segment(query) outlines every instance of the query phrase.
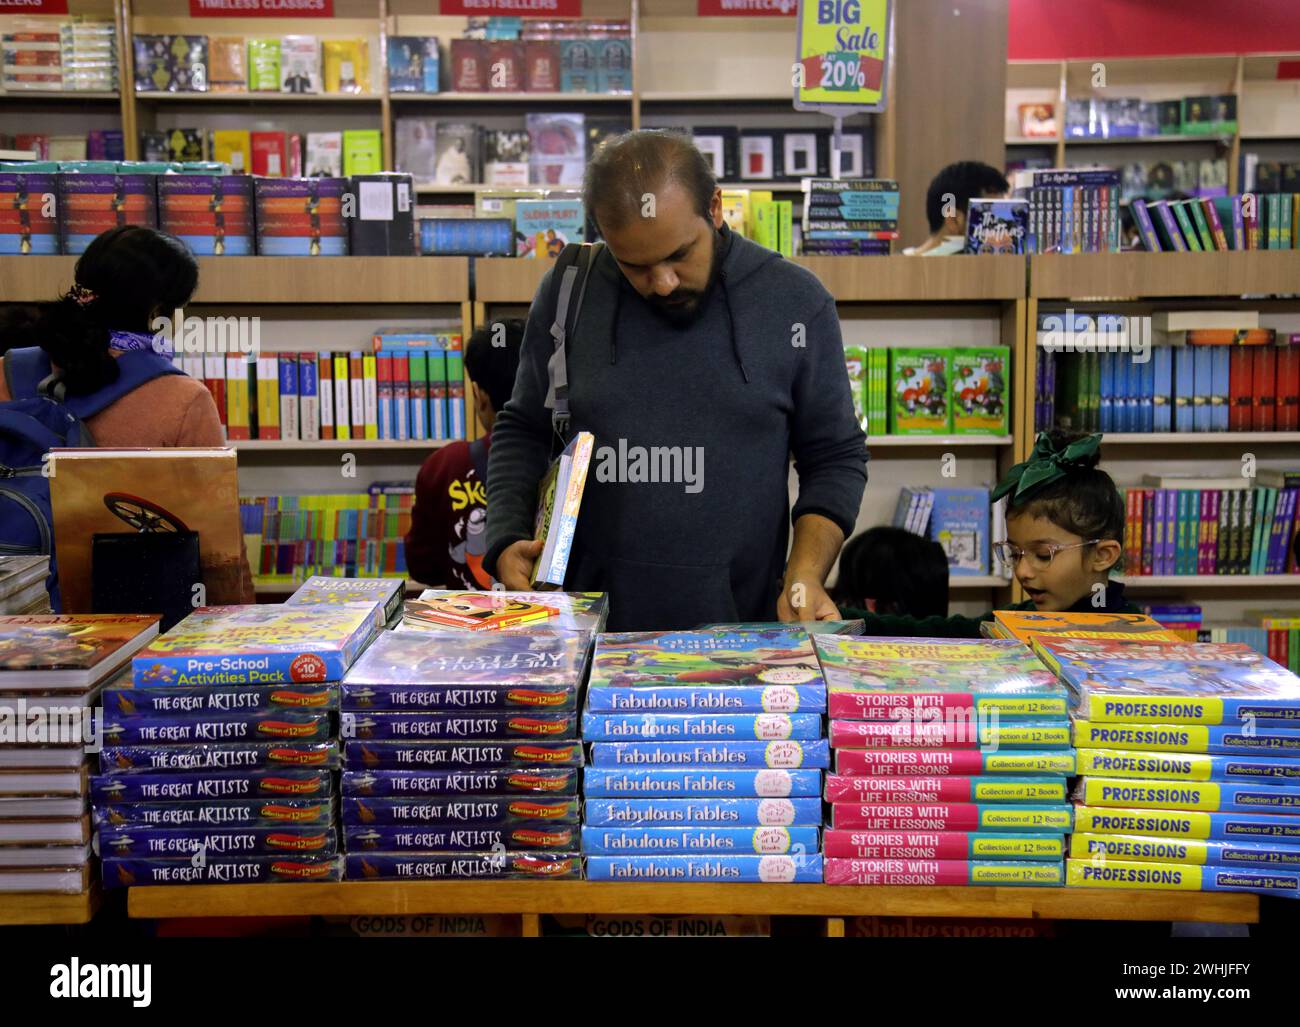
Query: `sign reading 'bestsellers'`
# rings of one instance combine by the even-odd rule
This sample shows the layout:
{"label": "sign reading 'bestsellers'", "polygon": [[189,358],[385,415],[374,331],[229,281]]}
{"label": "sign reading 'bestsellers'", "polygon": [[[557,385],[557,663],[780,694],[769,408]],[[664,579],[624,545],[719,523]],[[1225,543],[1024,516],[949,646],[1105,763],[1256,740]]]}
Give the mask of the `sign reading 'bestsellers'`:
{"label": "sign reading 'bestsellers'", "polygon": [[190,14],[193,17],[334,17],[333,0],[189,0]]}
{"label": "sign reading 'bestsellers'", "polygon": [[447,16],[456,15],[471,16],[500,15],[520,17],[537,16],[557,16],[578,18],[582,16],[582,0],[440,0],[439,9],[441,14]]}
{"label": "sign reading 'bestsellers'", "polygon": [[800,0],[798,45],[794,105],[797,109],[821,109],[833,114],[885,109],[886,64],[889,57],[891,0]]}
{"label": "sign reading 'bestsellers'", "polygon": [[68,0],[0,0],[0,14],[68,14]]}

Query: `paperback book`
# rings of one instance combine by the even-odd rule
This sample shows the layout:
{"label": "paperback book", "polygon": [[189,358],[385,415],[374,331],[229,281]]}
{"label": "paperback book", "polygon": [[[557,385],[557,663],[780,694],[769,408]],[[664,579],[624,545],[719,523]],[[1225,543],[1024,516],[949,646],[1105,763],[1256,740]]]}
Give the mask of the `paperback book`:
{"label": "paperback book", "polygon": [[822,673],[809,635],[799,628],[788,627],[759,630],[710,629],[686,632],[641,632],[605,633],[597,639],[590,685],[592,691],[602,688],[689,687],[736,686],[759,687],[774,685],[801,687],[823,685]]}
{"label": "paperback book", "polygon": [[1235,839],[1271,839],[1288,844],[1300,844],[1300,818],[1287,814],[1276,814],[1101,808],[1078,805],[1075,809],[1075,831],[1082,834],[1153,835],[1163,837],[1224,840]]}
{"label": "paperback book", "polygon": [[1300,729],[1257,725],[1253,723],[1222,725],[1093,722],[1077,719],[1074,723],[1074,736],[1076,747],[1085,748],[1218,754],[1225,755],[1270,753],[1278,755],[1300,755]]}
{"label": "paperback book", "polygon": [[784,769],[810,768],[823,769],[829,767],[829,748],[825,739],[809,740],[790,740],[781,741],[631,742],[607,742],[591,747],[591,765],[595,767],[654,768],[689,767],[695,768],[720,767],[726,768],[765,767]]}
{"label": "paperback book", "polygon": [[1059,887],[1065,882],[1061,862],[921,860],[826,858],[825,863],[825,883],[832,885],[896,886],[1032,886]]}
{"label": "paperback book", "polygon": [[1027,860],[1060,860],[1066,853],[1065,835],[1052,834],[970,831],[864,831],[841,829],[826,831],[823,837],[823,852],[827,858],[869,859],[985,860],[992,859]]}
{"label": "paperback book", "polygon": [[819,797],[798,798],[662,799],[624,798],[593,798],[585,802],[584,825],[591,827],[675,826],[679,825],[749,827],[782,826],[820,826],[822,821],[822,803]]}
{"label": "paperback book", "polygon": [[380,797],[398,797],[414,795],[444,795],[477,794],[502,795],[527,794],[576,795],[580,778],[578,767],[542,767],[510,768],[484,767],[433,771],[367,770],[345,770],[341,776],[341,794],[346,795]]}
{"label": "paperback book", "polygon": [[581,833],[582,851],[587,855],[641,855],[690,853],[783,854],[794,852],[816,852],[819,847],[819,830],[815,827],[617,827],[613,828],[584,826]]}

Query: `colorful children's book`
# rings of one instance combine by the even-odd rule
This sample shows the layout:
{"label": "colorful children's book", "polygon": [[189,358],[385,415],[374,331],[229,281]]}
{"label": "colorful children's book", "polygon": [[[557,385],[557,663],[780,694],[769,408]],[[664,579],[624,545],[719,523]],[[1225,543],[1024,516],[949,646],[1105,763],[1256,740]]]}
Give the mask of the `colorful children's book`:
{"label": "colorful children's book", "polygon": [[966,252],[974,254],[1022,254],[1026,252],[1026,242],[1028,233],[1029,205],[1028,199],[990,199],[972,198],[968,204]]}
{"label": "colorful children's book", "polygon": [[1066,886],[1079,887],[1156,890],[1249,892],[1300,898],[1300,873],[1293,870],[1190,865],[1168,863],[1103,859],[1092,856],[1086,859],[1071,858],[1066,860]]}
{"label": "colorful children's book", "polygon": [[826,777],[824,797],[828,802],[908,803],[943,802],[1004,803],[1045,802],[1065,802],[1068,798],[1065,778],[1060,776],[1015,776],[1011,775],[973,776],[898,776],[872,777],[831,774]]}
{"label": "colorful children's book", "polygon": [[798,855],[736,855],[732,854],[687,856],[659,855],[608,856],[594,855],[585,859],[587,880],[604,881],[705,882],[822,883],[822,856],[816,852]]}
{"label": "colorful children's book", "polygon": [[819,797],[795,798],[665,799],[627,798],[593,798],[585,803],[584,822],[587,826],[606,827],[726,826],[730,827],[805,826],[820,826],[822,819],[822,803]]}
{"label": "colorful children's book", "polygon": [[275,605],[207,607],[195,611],[133,658],[134,681],[137,687],[180,685],[267,684],[286,682],[321,682],[341,680],[375,631],[375,603],[350,603],[331,606],[279,606]]}
{"label": "colorful children's book", "polygon": [[817,739],[823,736],[822,716],[818,714],[611,714],[587,712],[583,715],[582,738],[588,741],[616,741],[640,739],[648,740],[687,741],[698,739],[723,739],[767,741]]}
{"label": "colorful children's book", "polygon": [[1064,883],[1063,867],[1059,861],[1024,862],[1012,860],[968,861],[944,860],[846,859],[828,858],[824,862],[824,879],[826,884],[836,885],[883,886],[1031,886],[1058,887]]}
{"label": "colorful children's book", "polygon": [[974,349],[954,349],[951,354],[951,389],[952,428],[955,434],[981,434],[1006,435],[1008,430],[1008,397],[1009,350],[1006,346]]}
{"label": "colorful children's book", "polygon": [[827,682],[829,716],[865,720],[938,719],[948,710],[958,709],[1010,718],[1064,716],[1068,709],[1068,693],[1023,645],[1014,641],[971,640],[885,639],[823,635],[812,638]]}
{"label": "colorful children's book", "polygon": [[144,645],[157,636],[160,618],[154,615],[99,614],[59,615],[0,616],[0,692],[83,691],[110,676]]}
{"label": "colorful children's book", "polygon": [[826,689],[820,685],[779,685],[743,686],[725,685],[691,688],[679,686],[655,687],[600,688],[589,692],[587,707],[591,712],[684,712],[771,713],[826,712]]}
{"label": "colorful children's book", "polygon": [[[664,742],[657,741],[607,742],[591,748],[591,766],[611,768],[730,767],[767,767],[779,769],[826,769],[829,765],[829,747],[824,739],[817,740]],[[600,690],[597,694],[602,695],[615,690]]]}
{"label": "colorful children's book", "polygon": [[841,775],[876,777],[899,775],[911,776],[1046,775],[1073,776],[1077,770],[1074,750],[1046,751],[1002,749],[988,752],[960,749],[847,749],[835,753],[835,771]]}
{"label": "colorful children's book", "polygon": [[990,569],[990,539],[989,535],[990,507],[988,490],[984,488],[935,488],[927,490],[932,506],[929,513],[929,535],[943,548],[948,564],[949,574],[955,576],[988,574]]}
{"label": "colorful children's book", "polygon": [[592,689],[608,687],[621,688],[656,686],[758,686],[771,685],[802,686],[823,684],[821,671],[808,634],[796,628],[752,631],[704,630],[688,632],[638,632],[602,634],[597,640],[590,685]]}
{"label": "colorful children's book", "polygon": [[490,794],[495,795],[532,794],[577,795],[580,778],[580,767],[503,768],[466,770],[414,771],[393,771],[345,770],[341,775],[340,791],[342,795],[389,797],[420,795]]}
{"label": "colorful children's book", "polygon": [[693,767],[615,768],[589,766],[584,769],[583,795],[590,797],[611,797],[639,795],[647,797],[770,797],[815,796],[821,792],[822,777],[820,769],[735,768]]}
{"label": "colorful children's book", "polygon": [[405,579],[395,578],[365,579],[311,576],[286,601],[286,605],[335,605],[341,603],[377,603],[381,610],[384,624],[400,610],[405,591]]}
{"label": "colorful children's book", "polygon": [[542,200],[520,199],[515,203],[515,217],[516,257],[556,258],[567,243],[583,243],[586,220],[581,200],[568,200]]}
{"label": "colorful children's book", "polygon": [[1217,725],[1247,721],[1300,726],[1300,678],[1243,643],[1152,642],[1120,639],[1070,639],[1037,637],[1033,643],[1041,658],[1061,676],[1077,697],[1078,714],[1092,722],[1112,722]]}
{"label": "colorful children's book", "polygon": [[896,348],[890,350],[890,358],[893,399],[890,408],[890,432],[897,434],[948,434],[952,429],[948,384],[949,353],[943,350]]}
{"label": "colorful children's book", "polygon": [[1144,639],[1167,641],[1178,641],[1180,637],[1148,616],[1137,614],[1109,613],[1080,613],[1001,610],[994,612],[994,624],[1001,637],[1013,638],[1030,645],[1034,636],[1105,638],[1125,638],[1140,636]]}
{"label": "colorful children's book", "polygon": [[1074,743],[1079,748],[1087,748],[1165,752],[1254,755],[1264,753],[1280,755],[1300,755],[1300,730],[1273,726],[1257,727],[1254,723],[1225,725],[1092,722],[1077,719],[1074,723]]}
{"label": "colorful children's book", "polygon": [[828,735],[832,748],[859,749],[980,749],[990,747],[1020,749],[1068,749],[1072,743],[1070,721],[1064,717],[1046,717],[1039,719],[1000,719],[973,717],[951,717],[945,720],[920,719],[906,720],[870,720],[837,718],[830,721]]}
{"label": "colorful children's book", "polygon": [[500,849],[475,852],[363,853],[349,853],[346,857],[343,875],[346,880],[438,880],[461,879],[574,879],[582,877],[582,859],[575,853],[539,852],[504,852]]}
{"label": "colorful children's book", "polygon": [[543,590],[562,590],[593,452],[594,436],[588,432],[578,432],[543,478],[540,485],[535,537],[544,540],[544,548],[532,570],[533,587]]}
{"label": "colorful children's book", "polygon": [[999,831],[1062,834],[1070,832],[1073,819],[1073,807],[1065,804],[986,804],[964,803],[890,804],[835,803],[832,807],[831,828],[842,829],[897,831]]}
{"label": "colorful children's book", "polygon": [[1094,807],[1144,808],[1155,809],[1188,809],[1212,812],[1265,812],[1294,813],[1300,809],[1300,785],[1269,782],[1258,785],[1252,783],[1172,781],[1093,777],[1080,777],[1072,797],[1082,804]]}
{"label": "colorful children's book", "polygon": [[350,740],[344,744],[344,764],[349,769],[368,769],[418,770],[460,767],[581,766],[584,761],[582,744],[570,741],[443,741],[423,742]]}
{"label": "colorful children's book", "polygon": [[1139,778],[1163,780],[1220,781],[1300,784],[1300,761],[1282,756],[1241,757],[1195,753],[1152,753],[1097,749],[1079,749],[1077,753],[1078,773],[1113,778]]}
{"label": "colorful children's book", "polygon": [[1080,834],[1135,835],[1196,839],[1274,841],[1286,844],[1300,844],[1300,817],[1291,815],[1202,812],[1164,809],[1159,810],[1098,808],[1079,805],[1075,808],[1075,830]]}
{"label": "colorful children's book", "polygon": [[513,627],[535,627],[559,613],[557,608],[523,600],[498,598],[496,593],[488,592],[470,593],[448,592],[426,599],[407,601],[403,608],[403,621],[409,623],[431,624],[439,627],[464,629],[470,631],[496,631]]}
{"label": "colorful children's book", "polygon": [[[480,597],[493,603],[493,608],[503,608],[515,603],[539,606],[550,612],[513,623],[500,624],[500,630],[546,631],[563,630],[597,633],[603,630],[608,613],[608,595],[604,593],[521,592],[495,591],[476,593],[434,589],[425,589],[417,599],[421,604],[454,602],[463,604],[471,601],[469,597]],[[437,631],[454,630],[458,627],[420,616],[415,616],[400,622],[398,631]]]}
{"label": "colorful children's book", "polygon": [[1047,834],[964,831],[927,832],[830,830],[824,834],[823,853],[828,857],[844,859],[1021,860],[1060,860],[1066,849],[1064,836]]}
{"label": "colorful children's book", "polygon": [[817,852],[819,847],[819,833],[815,827],[770,827],[761,828],[741,827],[617,827],[613,828],[587,827],[582,828],[582,851],[589,855],[651,855],[685,853],[783,854],[793,852]]}
{"label": "colorful children's book", "polygon": [[415,632],[388,632],[380,635],[345,676],[345,693],[353,694],[360,685],[372,690],[382,687],[412,689],[460,685],[479,685],[537,687],[556,685],[577,689],[585,666],[586,637],[577,633],[532,633],[516,631],[502,632],[427,635]]}
{"label": "colorful children's book", "polygon": [[1266,842],[1174,839],[1151,835],[1076,834],[1070,840],[1070,857],[1081,860],[1094,859],[1188,864],[1197,866],[1212,865],[1300,869],[1300,846]]}

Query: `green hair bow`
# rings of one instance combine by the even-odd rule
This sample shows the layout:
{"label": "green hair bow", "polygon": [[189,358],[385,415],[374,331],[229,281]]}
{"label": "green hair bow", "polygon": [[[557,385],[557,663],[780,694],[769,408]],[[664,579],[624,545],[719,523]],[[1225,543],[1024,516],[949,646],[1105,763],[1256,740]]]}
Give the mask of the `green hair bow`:
{"label": "green hair bow", "polygon": [[1102,434],[1093,434],[1072,442],[1058,450],[1046,432],[1039,434],[1027,460],[1012,467],[992,492],[991,498],[994,502],[1009,494],[1013,505],[1030,497],[1035,492],[1065,477],[1070,470],[1088,465],[1084,462],[1097,453],[1102,438]]}

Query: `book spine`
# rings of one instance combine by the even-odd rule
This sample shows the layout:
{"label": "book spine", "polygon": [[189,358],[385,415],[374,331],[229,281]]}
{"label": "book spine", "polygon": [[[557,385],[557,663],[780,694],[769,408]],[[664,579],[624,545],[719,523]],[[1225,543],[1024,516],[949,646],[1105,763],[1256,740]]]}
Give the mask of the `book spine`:
{"label": "book spine", "polygon": [[340,794],[373,796],[541,794],[562,795],[577,795],[580,778],[580,767],[556,767],[552,768],[486,768],[462,770],[422,771],[343,771],[340,777]]}
{"label": "book spine", "polygon": [[372,354],[368,352],[361,357],[363,382],[364,438],[372,440],[379,438],[378,390],[376,357]]}
{"label": "book spine", "polygon": [[785,799],[654,799],[594,798],[585,803],[584,824],[595,827],[634,826],[656,827],[686,825],[707,825],[753,827],[774,826],[820,826],[822,819],[822,800],[818,797]]}
{"label": "book spine", "polygon": [[322,437],[317,355],[311,352],[303,352],[298,355],[299,383],[299,413],[301,438],[305,441],[317,441]]}
{"label": "book spine", "polygon": [[892,886],[1026,886],[1059,887],[1064,883],[1063,865],[1059,862],[921,860],[905,859],[845,859],[828,857],[824,861],[824,880],[827,885]]}
{"label": "book spine", "polygon": [[354,439],[366,439],[367,412],[366,401],[366,386],[362,353],[358,351],[351,351],[346,359],[349,374],[350,394],[350,437]]}
{"label": "book spine", "polygon": [[1075,792],[1075,799],[1090,807],[1115,807],[1127,809],[1167,809],[1171,808],[1212,812],[1267,812],[1294,811],[1300,804],[1300,787],[1272,782],[1261,785],[1211,781],[1201,782],[1183,780],[1175,781],[1084,777],[1079,779]]}
{"label": "book spine", "polygon": [[296,354],[281,354],[278,358],[279,392],[280,404],[279,414],[281,438],[296,441],[301,438],[299,419],[299,384],[298,359]]}
{"label": "book spine", "polygon": [[221,423],[225,427],[228,423],[228,409],[226,395],[226,358],[219,354],[205,354],[203,358],[204,366],[204,384],[208,389],[215,403]]}
{"label": "book spine", "polygon": [[1126,489],[1125,494],[1126,515],[1124,533],[1124,552],[1123,567],[1129,575],[1141,575],[1140,549],[1135,540],[1140,537],[1140,492],[1135,489]]}
{"label": "book spine", "polygon": [[334,408],[335,388],[333,378],[333,359],[330,353],[319,353],[318,378],[320,421],[320,435],[322,439],[331,440],[337,437],[334,421]]}
{"label": "book spine", "polygon": [[251,439],[248,399],[248,382],[249,366],[245,357],[241,354],[226,356],[227,428],[227,436],[231,441]]}
{"label": "book spine", "polygon": [[1201,204],[1213,239],[1217,248],[1224,251],[1229,250],[1228,240],[1217,210],[1212,200],[1208,198],[1202,198]]}
{"label": "book spine", "polygon": [[954,803],[901,804],[834,803],[831,807],[831,827],[836,830],[845,829],[894,831],[953,831],[1070,832],[1074,809],[1066,804],[1005,805]]}
{"label": "book spine", "polygon": [[455,337],[453,348],[449,348],[446,354],[447,404],[447,437],[451,439],[467,439],[466,392],[463,351],[459,347],[460,339]]}
{"label": "book spine", "polygon": [[1066,859],[1065,884],[1070,887],[1195,891],[1223,891],[1282,895],[1294,898],[1300,895],[1300,873],[1272,868],[1267,870],[1214,865],[1204,866],[1154,862],[1089,859]]}
{"label": "book spine", "polygon": [[1262,753],[1288,755],[1300,754],[1300,731],[1276,727],[1233,724],[1211,725],[1121,723],[1096,723],[1079,719],[1075,724],[1075,742],[1079,748],[1126,749],[1147,752],[1184,752],[1255,755]]}
{"label": "book spine", "polygon": [[1155,574],[1154,557],[1155,522],[1156,521],[1155,504],[1156,490],[1146,489],[1142,491],[1142,572],[1145,577]]}
{"label": "book spine", "polygon": [[1300,873],[1300,847],[1268,843],[1189,839],[1173,839],[1152,835],[1074,834],[1070,840],[1070,857],[1083,860],[1115,860],[1123,862],[1137,861],[1161,863],[1179,863],[1193,866],[1274,867]]}
{"label": "book spine", "polygon": [[430,439],[428,428],[428,351],[415,349],[410,351],[409,357],[410,379],[410,435],[412,439]]}
{"label": "book spine", "polygon": [[1293,432],[1300,428],[1300,339],[1292,338],[1291,344],[1275,348],[1267,348],[1256,353],[1256,358],[1274,364],[1276,409],[1274,419],[1276,430]]}
{"label": "book spine", "polygon": [[1266,784],[1272,782],[1300,784],[1300,762],[1290,758],[1261,756],[1251,758],[1195,753],[1172,752],[1150,753],[1081,748],[1077,752],[1078,774],[1109,778],[1128,778],[1185,781],[1250,781]]}
{"label": "book spine", "polygon": [[974,776],[893,776],[879,777],[843,776],[832,774],[826,778],[824,797],[828,802],[886,803],[893,802],[915,803],[940,802],[986,803],[1065,802],[1067,797],[1066,780],[1062,777]]}
{"label": "book spine", "polygon": [[668,740],[723,739],[750,739],[759,740],[814,739],[821,736],[821,716],[816,714],[599,714],[589,712],[583,715],[582,736],[586,741],[617,741],[637,738]]}
{"label": "book spine", "polygon": [[1230,573],[1231,553],[1232,509],[1236,492],[1231,490],[1219,490],[1217,495],[1218,510],[1214,568],[1212,574],[1221,575]]}
{"label": "book spine", "polygon": [[374,357],[376,364],[378,412],[378,438],[388,440],[396,438],[394,429],[393,410],[394,393],[393,386],[393,359],[391,354],[381,352]]}
{"label": "book spine", "polygon": [[349,357],[345,354],[334,354],[332,358],[334,370],[334,412],[335,438],[342,440],[350,440],[352,418],[350,413],[349,398],[352,393],[349,382]]}
{"label": "book spine", "polygon": [[824,856],[837,859],[903,859],[950,860],[987,859],[1010,860],[1051,860],[1063,858],[1065,847],[1065,837],[1048,834],[956,831],[920,832],[892,831],[858,831],[846,830],[826,830],[823,842]]}
{"label": "book spine", "polygon": [[583,827],[582,832],[582,851],[588,855],[649,856],[678,853],[709,853],[764,854],[813,853],[819,851],[819,831],[812,827],[771,827],[755,829],[750,827],[658,828],[603,828]]}
{"label": "book spine", "polygon": [[428,432],[431,439],[441,440],[449,438],[447,433],[448,421],[447,409],[448,403],[448,364],[446,350],[436,344],[427,351],[426,363],[428,380]]}
{"label": "book spine", "polygon": [[819,795],[821,788],[821,771],[816,769],[796,770],[766,768],[757,770],[739,769],[658,768],[646,769],[587,767],[584,771],[583,794],[588,797],[644,796],[654,798],[677,796],[688,797],[776,797]]}
{"label": "book spine", "polygon": [[707,687],[593,687],[589,691],[586,707],[590,712],[680,712],[775,713],[822,712],[826,710],[827,699],[825,686],[818,684],[802,685],[727,686]]}
{"label": "book spine", "polygon": [[823,878],[823,861],[819,852],[793,855],[727,855],[663,856],[654,855],[610,856],[595,855],[586,858],[586,878],[592,881],[640,881],[821,883]]}
{"label": "book spine", "polygon": [[394,438],[404,441],[411,438],[409,426],[410,414],[410,398],[409,355],[399,350],[393,353],[393,378]]}
{"label": "book spine", "polygon": [[1236,432],[1249,431],[1251,426],[1252,395],[1251,390],[1254,351],[1248,347],[1237,346],[1231,348],[1229,359],[1229,391],[1228,430]]}

